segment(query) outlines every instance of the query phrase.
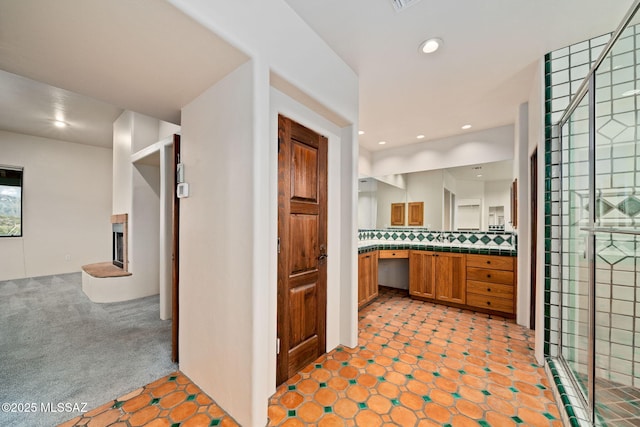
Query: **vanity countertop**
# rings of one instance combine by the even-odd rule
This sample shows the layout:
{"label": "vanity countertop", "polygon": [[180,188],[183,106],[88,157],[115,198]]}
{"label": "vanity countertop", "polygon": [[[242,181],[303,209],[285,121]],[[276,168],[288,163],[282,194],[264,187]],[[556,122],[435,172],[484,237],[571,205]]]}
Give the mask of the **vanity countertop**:
{"label": "vanity countertop", "polygon": [[426,242],[392,241],[374,240],[358,240],[358,254],[379,250],[414,250],[444,252],[472,254],[494,255],[505,256],[517,256],[517,249],[513,246],[484,245],[459,243],[441,242],[434,241]]}

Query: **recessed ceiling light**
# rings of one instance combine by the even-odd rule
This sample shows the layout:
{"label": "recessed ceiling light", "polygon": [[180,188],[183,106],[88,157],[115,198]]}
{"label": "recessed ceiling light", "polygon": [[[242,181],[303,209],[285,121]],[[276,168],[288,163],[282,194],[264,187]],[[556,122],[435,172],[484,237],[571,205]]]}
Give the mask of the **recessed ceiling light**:
{"label": "recessed ceiling light", "polygon": [[365,132],[361,130],[357,133],[360,135],[366,134],[365,133]]}
{"label": "recessed ceiling light", "polygon": [[419,135],[417,135],[417,139],[421,139],[425,138],[425,135],[421,134]]}
{"label": "recessed ceiling light", "polygon": [[384,141],[379,141],[378,144],[380,145],[384,145],[388,142]]}
{"label": "recessed ceiling light", "polygon": [[476,176],[479,178],[480,177],[482,177],[482,174],[477,174]]}
{"label": "recessed ceiling light", "polygon": [[442,45],[443,44],[443,40],[439,38],[430,38],[420,44],[419,49],[420,52],[427,54],[436,52]]}
{"label": "recessed ceiling light", "polygon": [[469,124],[466,124],[462,126],[461,129],[466,130],[471,128],[473,126]]}
{"label": "recessed ceiling light", "polygon": [[54,120],[54,125],[59,128],[64,128],[68,126],[68,123],[65,122],[60,120]]}

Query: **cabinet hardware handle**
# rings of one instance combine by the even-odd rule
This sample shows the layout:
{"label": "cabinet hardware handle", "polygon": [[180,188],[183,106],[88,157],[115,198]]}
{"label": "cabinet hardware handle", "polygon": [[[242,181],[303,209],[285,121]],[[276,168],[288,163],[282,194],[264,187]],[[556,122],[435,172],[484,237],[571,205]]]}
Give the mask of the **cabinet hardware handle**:
{"label": "cabinet hardware handle", "polygon": [[491,302],[489,301],[487,301],[487,305],[491,305]]}
{"label": "cabinet hardware handle", "polygon": [[487,291],[490,292],[491,292],[491,288],[487,288]]}
{"label": "cabinet hardware handle", "polygon": [[487,261],[487,264],[491,264],[491,261]]}
{"label": "cabinet hardware handle", "polygon": [[491,275],[489,274],[487,274],[487,278],[491,278]]}
{"label": "cabinet hardware handle", "polygon": [[392,253],[392,256],[395,256],[396,254],[397,253]]}

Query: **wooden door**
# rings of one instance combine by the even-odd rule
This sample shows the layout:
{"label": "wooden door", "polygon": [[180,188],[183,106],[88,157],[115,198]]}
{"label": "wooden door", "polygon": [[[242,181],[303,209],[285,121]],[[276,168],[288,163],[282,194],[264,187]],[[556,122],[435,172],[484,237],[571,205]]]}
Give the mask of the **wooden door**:
{"label": "wooden door", "polygon": [[432,252],[415,251],[411,251],[409,257],[409,266],[410,270],[409,275],[409,286],[410,294],[415,296],[427,298],[435,298],[433,261],[434,257]]}
{"label": "wooden door", "polygon": [[171,360],[175,363],[179,362],[178,340],[179,332],[179,229],[180,207],[179,199],[176,193],[177,171],[177,166],[180,161],[180,135],[174,134],[173,139],[173,159],[172,163],[173,189],[172,229],[172,353]]}
{"label": "wooden door", "polygon": [[278,297],[277,332],[279,340],[277,362],[277,384],[284,382],[326,351],[326,298],[327,198],[327,139],[311,130],[284,117],[279,115],[278,141],[279,145],[278,168]]}
{"label": "wooden door", "polygon": [[434,275],[436,279],[436,299],[455,303],[464,304],[466,300],[466,267],[464,254],[444,253],[436,253],[434,260]]}
{"label": "wooden door", "polygon": [[530,204],[531,208],[530,215],[531,232],[530,237],[530,246],[531,250],[530,261],[530,299],[531,303],[529,323],[530,329],[535,329],[536,317],[537,280],[537,205],[538,194],[537,185],[538,174],[537,171],[538,166],[537,153],[537,147],[533,153],[530,160],[530,175],[531,189]]}

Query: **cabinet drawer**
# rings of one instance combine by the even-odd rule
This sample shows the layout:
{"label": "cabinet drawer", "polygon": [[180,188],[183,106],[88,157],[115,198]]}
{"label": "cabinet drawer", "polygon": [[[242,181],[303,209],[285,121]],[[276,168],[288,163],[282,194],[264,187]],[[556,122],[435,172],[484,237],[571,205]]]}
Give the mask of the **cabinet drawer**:
{"label": "cabinet drawer", "polygon": [[514,313],[513,300],[511,299],[489,297],[489,296],[472,293],[467,293],[467,305],[488,309],[512,314]]}
{"label": "cabinet drawer", "polygon": [[514,281],[514,273],[511,271],[495,270],[485,269],[483,268],[467,267],[467,280],[469,280],[485,282],[502,284],[513,285]]}
{"label": "cabinet drawer", "polygon": [[499,270],[512,271],[514,270],[514,257],[504,256],[479,255],[473,254],[468,254],[467,257],[467,266],[470,267],[486,268]]}
{"label": "cabinet drawer", "polygon": [[513,285],[489,283],[467,280],[467,291],[473,293],[502,298],[509,299],[513,298]]}
{"label": "cabinet drawer", "polygon": [[379,253],[379,259],[400,258],[404,258],[408,259],[409,257],[409,250],[380,250]]}

